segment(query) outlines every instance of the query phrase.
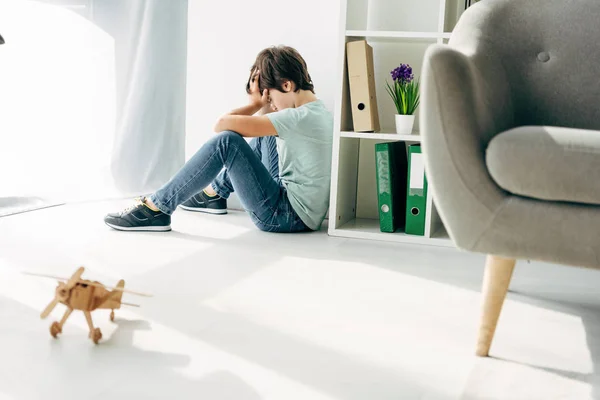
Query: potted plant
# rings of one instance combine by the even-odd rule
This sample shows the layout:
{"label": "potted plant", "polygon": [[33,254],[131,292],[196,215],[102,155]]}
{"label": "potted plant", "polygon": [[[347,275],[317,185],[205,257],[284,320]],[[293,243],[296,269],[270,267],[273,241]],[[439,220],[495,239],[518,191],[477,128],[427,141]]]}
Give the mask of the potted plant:
{"label": "potted plant", "polygon": [[397,113],[395,116],[396,132],[399,134],[412,134],[414,122],[414,114],[419,104],[420,99],[419,94],[419,82],[414,80],[412,69],[409,64],[399,64],[401,65],[390,72],[393,80],[392,86],[386,80],[387,89],[396,107]]}

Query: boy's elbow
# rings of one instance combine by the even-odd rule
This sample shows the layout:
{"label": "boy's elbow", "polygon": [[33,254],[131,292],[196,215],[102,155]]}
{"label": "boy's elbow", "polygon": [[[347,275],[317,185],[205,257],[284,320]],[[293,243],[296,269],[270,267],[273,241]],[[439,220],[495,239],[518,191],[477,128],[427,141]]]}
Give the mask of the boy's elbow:
{"label": "boy's elbow", "polygon": [[214,126],[213,129],[215,133],[219,133],[225,130],[224,127],[224,117],[219,117]]}

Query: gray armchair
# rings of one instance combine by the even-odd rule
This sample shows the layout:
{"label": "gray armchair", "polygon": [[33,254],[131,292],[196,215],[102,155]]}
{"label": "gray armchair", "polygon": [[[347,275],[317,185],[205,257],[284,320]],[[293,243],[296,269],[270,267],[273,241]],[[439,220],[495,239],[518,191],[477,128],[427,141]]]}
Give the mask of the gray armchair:
{"label": "gray armchair", "polygon": [[432,45],[426,52],[422,75],[421,129],[428,176],[437,208],[450,236],[459,248],[488,255],[483,286],[483,311],[476,354],[487,356],[516,260],[531,259],[576,266],[600,268],[600,124],[600,47],[597,43],[600,2],[596,0],[582,0],[575,2],[559,0],[485,0],[471,7],[463,14],[447,45]]}

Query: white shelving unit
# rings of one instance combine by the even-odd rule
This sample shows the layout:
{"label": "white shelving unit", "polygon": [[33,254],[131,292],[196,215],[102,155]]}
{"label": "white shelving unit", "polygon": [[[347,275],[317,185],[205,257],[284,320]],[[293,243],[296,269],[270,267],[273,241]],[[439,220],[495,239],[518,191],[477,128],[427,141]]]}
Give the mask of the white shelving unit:
{"label": "white shelving unit", "polygon": [[[409,63],[413,68],[415,76],[419,78],[425,49],[432,43],[445,43],[462,12],[463,0],[341,0],[340,18],[337,93],[335,111],[333,156],[329,232],[331,236],[404,243],[453,247],[439,218],[429,190],[427,201],[425,236],[408,235],[402,232],[392,233],[381,233],[379,227],[375,166],[374,144],[387,141],[404,141],[408,144],[418,143],[422,140],[418,133],[418,111],[413,135],[395,135],[394,120],[395,108],[385,88],[386,79],[391,81],[389,72],[401,63]],[[374,133],[353,132],[346,63],[346,42],[365,39],[373,47],[376,88],[381,131]]]}
{"label": "white shelving unit", "polygon": [[37,0],[41,2],[63,7],[73,11],[88,19],[93,19],[93,0]]}
{"label": "white shelving unit", "polygon": [[385,141],[395,141],[418,142],[422,141],[418,131],[414,130],[411,135],[400,135],[392,132],[388,133],[384,133],[380,132],[376,133],[352,132],[346,132],[344,131],[340,133],[340,136],[344,138],[348,138],[371,139]]}
{"label": "white shelving unit", "polygon": [[382,38],[385,39],[399,39],[403,38],[412,39],[428,39],[449,38],[451,33],[437,32],[422,32],[400,31],[370,31],[366,30],[362,31],[356,30],[347,30],[345,36],[348,37]]}

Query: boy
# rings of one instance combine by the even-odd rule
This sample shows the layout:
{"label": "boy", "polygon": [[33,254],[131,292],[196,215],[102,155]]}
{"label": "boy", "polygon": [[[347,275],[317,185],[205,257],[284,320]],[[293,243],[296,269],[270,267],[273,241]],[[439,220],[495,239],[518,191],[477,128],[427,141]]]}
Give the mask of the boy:
{"label": "boy", "polygon": [[[221,132],[202,146],[198,151],[169,182],[151,196],[137,199],[135,204],[119,213],[109,214],[105,217],[105,223],[116,230],[147,231],[170,231],[171,214],[183,203],[184,208],[216,213],[226,213],[226,199],[234,189],[255,225],[263,231],[288,233],[320,229],[328,208],[333,127],[332,117],[322,102],[314,95],[314,88],[304,60],[295,49],[285,46],[267,48],[260,52],[253,67],[249,84],[249,104],[234,110],[220,118],[215,125],[215,132]],[[263,115],[253,115],[269,106],[274,112]],[[255,138],[249,145],[243,137]]]}

